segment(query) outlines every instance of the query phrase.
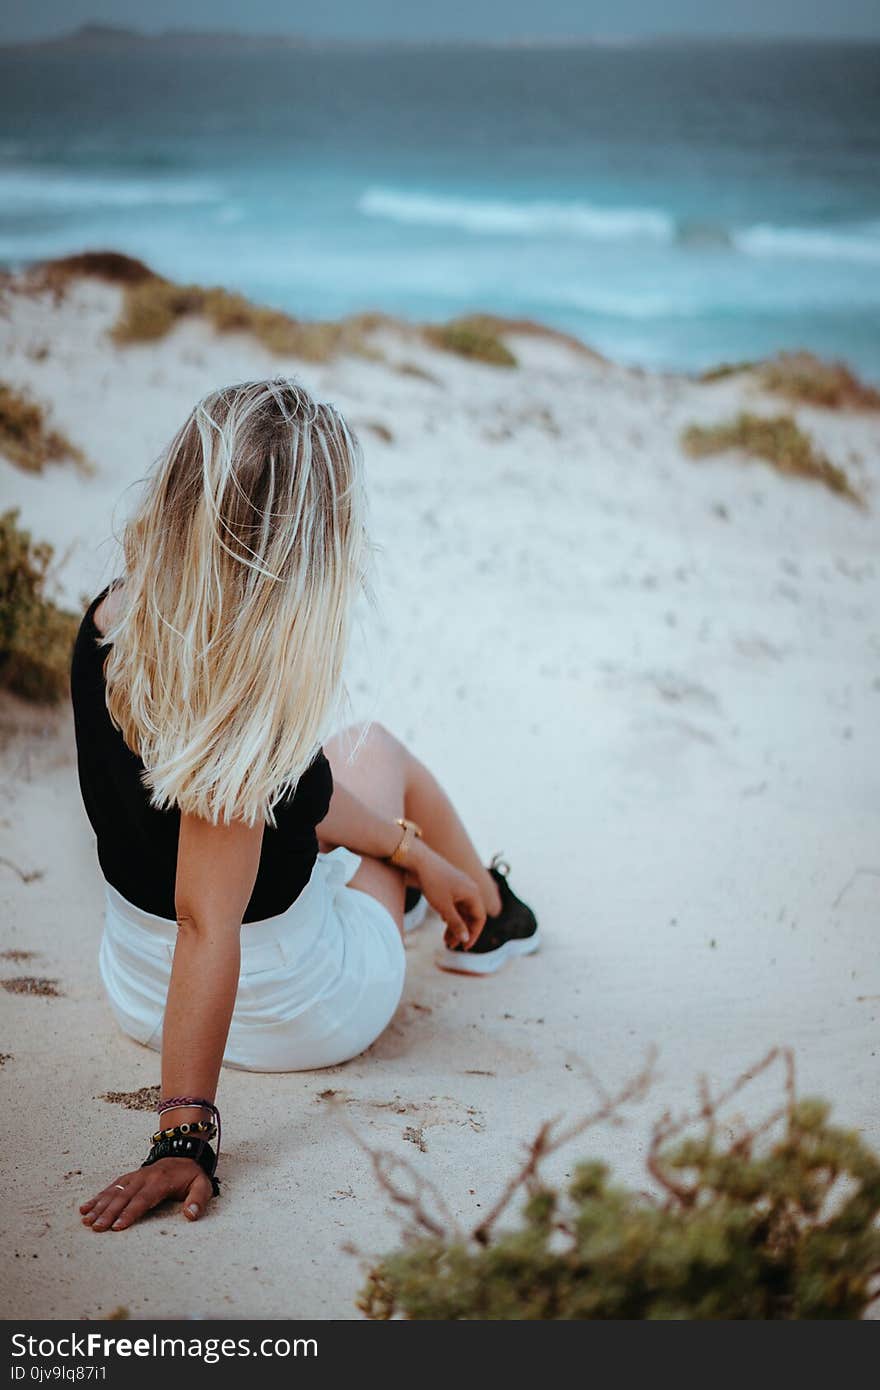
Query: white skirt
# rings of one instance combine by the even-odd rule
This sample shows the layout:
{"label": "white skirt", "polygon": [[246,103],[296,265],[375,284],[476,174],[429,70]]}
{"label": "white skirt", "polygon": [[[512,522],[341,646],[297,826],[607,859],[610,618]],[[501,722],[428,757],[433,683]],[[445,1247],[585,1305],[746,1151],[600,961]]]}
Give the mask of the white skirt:
{"label": "white skirt", "polygon": [[[319,855],[308,884],[285,913],[241,926],[241,966],[237,995],[223,1062],[233,1068],[268,1072],[308,1070],[340,1064],[365,1050],[384,1030],[399,1005],[405,978],[405,953],[400,933],[390,912],[376,898],[347,885],[361,863],[360,856],[341,846]],[[164,1012],[177,934],[177,922],[139,909],[105,880],[105,917],[99,957],[100,971],[114,1015],[124,1032],[142,1044],[160,1051]]]}

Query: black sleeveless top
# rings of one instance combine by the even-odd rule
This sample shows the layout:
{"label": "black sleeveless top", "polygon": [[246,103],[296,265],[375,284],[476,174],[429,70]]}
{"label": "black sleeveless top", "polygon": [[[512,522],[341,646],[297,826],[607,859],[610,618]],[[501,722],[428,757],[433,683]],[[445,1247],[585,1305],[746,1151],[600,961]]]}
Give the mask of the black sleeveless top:
{"label": "black sleeveless top", "polygon": [[[120,731],[113,724],[106,705],[103,666],[109,648],[97,646],[101,635],[94,621],[94,612],[112,586],[108,584],[90,603],[81,622],[72,651],[70,675],[79,782],[86,813],[96,835],[98,860],[105,879],[132,903],[146,911],[175,920],[175,885],[180,814],[179,808],[161,811],[150,805],[148,789],[139,780],[145,764],[127,746]],[[284,913],[309,881],[319,846],[315,829],[329,809],[334,784],[329,763],[322,749],[300,780],[293,795],[289,792],[273,807],[278,827],[264,827],[261,857],[254,888],[242,920],[247,923]]]}

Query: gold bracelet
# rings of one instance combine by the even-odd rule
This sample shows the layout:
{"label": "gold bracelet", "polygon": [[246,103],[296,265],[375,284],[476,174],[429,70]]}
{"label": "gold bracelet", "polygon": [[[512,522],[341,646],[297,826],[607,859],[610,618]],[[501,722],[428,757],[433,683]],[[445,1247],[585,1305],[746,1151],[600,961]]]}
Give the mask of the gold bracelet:
{"label": "gold bracelet", "polygon": [[406,865],[414,838],[423,839],[422,829],[417,823],[404,817],[395,818],[395,822],[403,828],[403,833],[399,842],[392,854],[388,858],[388,863],[401,867]]}

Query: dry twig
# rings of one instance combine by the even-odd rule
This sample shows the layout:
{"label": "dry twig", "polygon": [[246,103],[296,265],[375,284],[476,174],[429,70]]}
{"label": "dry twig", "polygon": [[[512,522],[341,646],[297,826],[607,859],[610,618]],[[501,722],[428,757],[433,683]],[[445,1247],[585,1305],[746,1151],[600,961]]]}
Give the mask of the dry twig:
{"label": "dry twig", "polygon": [[599,1103],[593,1111],[563,1129],[553,1132],[560,1121],[558,1117],[543,1124],[529,1146],[523,1164],[508,1182],[495,1204],[472,1232],[472,1238],[480,1244],[488,1244],[492,1227],[508,1206],[518,1190],[523,1187],[533,1191],[538,1168],[541,1162],[557,1150],[595,1125],[616,1119],[621,1108],[644,1097],[653,1079],[656,1054],[652,1048],[642,1069],[615,1093],[608,1093],[591,1074],[590,1078],[599,1096]]}

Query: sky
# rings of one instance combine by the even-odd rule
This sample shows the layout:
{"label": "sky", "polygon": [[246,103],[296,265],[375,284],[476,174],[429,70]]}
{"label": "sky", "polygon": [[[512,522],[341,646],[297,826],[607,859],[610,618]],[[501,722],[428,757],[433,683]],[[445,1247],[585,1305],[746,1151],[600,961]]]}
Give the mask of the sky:
{"label": "sky", "polygon": [[577,0],[427,0],[286,0],[247,0],[181,0],[121,0],[2,0],[0,7],[0,40],[40,37],[66,32],[89,20],[129,25],[151,32],[165,28],[234,29],[245,32],[300,33],[310,37],[419,39],[454,38],[472,39],[561,38],[568,36],[633,37],[663,34],[827,37],[831,38],[880,37],[880,0]]}

